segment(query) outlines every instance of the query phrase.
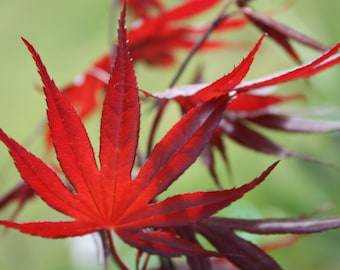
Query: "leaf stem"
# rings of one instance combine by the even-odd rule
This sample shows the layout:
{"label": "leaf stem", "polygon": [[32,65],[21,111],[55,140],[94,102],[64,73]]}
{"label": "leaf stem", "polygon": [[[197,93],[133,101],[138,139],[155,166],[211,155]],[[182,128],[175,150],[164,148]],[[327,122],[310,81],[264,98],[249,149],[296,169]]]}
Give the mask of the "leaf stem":
{"label": "leaf stem", "polygon": [[106,237],[108,241],[109,245],[109,246],[113,260],[122,270],[129,270],[129,269],[120,257],[116,250],[114,246],[114,243],[112,235],[110,231],[109,230],[105,230]]}

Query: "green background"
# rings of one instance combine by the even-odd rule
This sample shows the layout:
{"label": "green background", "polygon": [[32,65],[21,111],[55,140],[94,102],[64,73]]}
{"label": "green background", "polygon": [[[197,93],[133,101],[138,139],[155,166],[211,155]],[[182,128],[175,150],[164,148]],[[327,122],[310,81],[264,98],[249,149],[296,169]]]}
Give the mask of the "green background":
{"label": "green background", "polygon": [[[40,156],[44,155],[41,135],[38,127],[45,114],[44,98],[39,88],[40,82],[33,61],[20,39],[24,37],[30,41],[38,51],[57,85],[64,86],[110,48],[110,38],[115,27],[115,20],[109,11],[110,1],[76,0],[71,1],[15,0],[1,0],[0,5],[0,126],[11,136],[28,146],[29,150]],[[233,217],[256,218],[296,217],[332,202],[334,207],[316,216],[340,216],[340,173],[333,169],[322,165],[284,158],[279,166],[262,185],[219,214]],[[6,270],[21,269],[103,269],[95,250],[92,257],[83,252],[78,268],[74,260],[74,240],[49,240],[29,236],[13,231],[0,229],[0,269]],[[275,18],[328,45],[332,45],[340,40],[340,31],[338,21],[340,6],[337,0],[296,0],[288,9],[282,8],[282,1],[273,1],[255,0],[253,5],[257,10],[273,12]],[[339,249],[340,245],[340,229],[302,238],[293,245],[271,253],[285,269],[340,269]],[[340,87],[340,69],[337,67],[311,79],[287,84],[280,88],[281,93],[304,93],[308,98],[308,103],[293,103],[292,107],[310,106],[327,107],[339,107]],[[299,135],[268,132],[271,138],[295,151],[339,165],[340,133],[316,135]],[[232,180],[237,185],[251,180],[278,158],[251,152],[227,140],[233,180],[225,171],[224,165],[218,160],[225,187],[231,187]],[[204,65],[204,77],[207,82],[214,80],[231,70],[246,54],[245,50],[232,51],[228,50],[204,54],[197,57],[191,62],[180,83],[189,83],[198,64]],[[247,78],[251,79],[296,65],[272,42],[266,39]],[[151,92],[165,89],[177,69],[151,68],[143,64],[137,64],[136,71],[140,87]],[[213,187],[208,180],[209,175],[199,161],[168,192],[175,193]],[[4,194],[20,180],[4,146],[0,146],[0,194]],[[28,204],[18,217],[19,221],[45,220],[64,218],[36,199]],[[255,42],[261,34],[252,26],[243,31],[225,33],[225,38]],[[94,146],[98,148],[98,125],[99,115],[91,118],[87,123]],[[319,54],[294,43],[303,60],[308,61]],[[170,107],[165,123],[174,122],[177,118],[173,117],[176,107]],[[251,239],[259,243],[271,241],[277,238],[251,236]],[[148,121],[143,121],[141,143],[145,142]],[[0,219],[7,219],[14,207],[0,213]],[[124,258],[131,261],[133,254],[123,247]],[[336,112],[324,117],[339,120],[340,112]],[[90,235],[88,245],[94,247],[96,242]],[[212,20],[207,14],[199,18]],[[170,127],[162,124],[163,132]],[[182,1],[167,1],[173,5]],[[180,52],[178,57],[183,58],[186,53]]]}

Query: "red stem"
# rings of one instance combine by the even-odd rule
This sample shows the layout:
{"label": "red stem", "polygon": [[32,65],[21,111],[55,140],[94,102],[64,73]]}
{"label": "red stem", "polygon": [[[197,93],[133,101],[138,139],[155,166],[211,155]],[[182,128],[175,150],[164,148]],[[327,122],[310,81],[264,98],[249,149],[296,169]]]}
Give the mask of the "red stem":
{"label": "red stem", "polygon": [[109,230],[105,230],[106,235],[109,242],[109,246],[111,253],[113,259],[116,264],[123,270],[129,270],[129,269],[120,257],[116,250],[114,246],[114,243],[112,235],[110,231]]}

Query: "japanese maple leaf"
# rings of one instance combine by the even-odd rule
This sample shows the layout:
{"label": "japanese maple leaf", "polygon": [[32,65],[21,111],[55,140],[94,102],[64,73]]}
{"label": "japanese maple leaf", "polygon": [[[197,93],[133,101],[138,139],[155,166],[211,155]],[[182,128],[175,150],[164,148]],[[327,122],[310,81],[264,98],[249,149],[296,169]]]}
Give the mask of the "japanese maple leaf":
{"label": "japanese maple leaf", "polygon": [[[172,9],[166,11],[160,12],[157,16],[146,19],[140,24],[128,33],[130,41],[130,50],[135,58],[134,61],[148,61],[152,59],[160,59],[160,65],[163,61],[162,59],[175,59],[173,53],[174,49],[179,48],[190,49],[199,35],[203,34],[208,29],[209,25],[203,25],[199,27],[195,25],[186,27],[172,24],[180,20],[184,20],[188,17],[192,16],[216,5],[218,1],[207,2],[194,0],[189,3],[185,3]],[[83,74],[77,77],[75,81],[62,89],[64,94],[77,110],[82,120],[84,120],[93,114],[98,108],[100,104],[99,100],[99,95],[103,95],[107,88],[111,69],[111,54],[106,54],[99,59]],[[227,19],[217,27],[216,31],[222,31],[235,28],[240,28],[246,24],[245,19]],[[18,194],[15,188],[5,195],[6,199],[3,208],[12,201],[16,200],[20,201],[20,205],[19,209],[24,205],[26,196],[16,197],[12,194]],[[224,47],[229,45],[223,42],[213,41],[209,41],[204,44],[203,48],[210,49]],[[45,134],[46,150],[52,151],[52,144],[48,127],[46,127]],[[27,192],[27,198],[32,197],[30,188],[23,190]],[[165,30],[159,31],[159,27]],[[165,32],[161,35],[160,36],[160,32]],[[150,62],[158,63],[153,60]]]}
{"label": "japanese maple leaf", "polygon": [[[182,88],[180,87],[170,89],[162,93],[157,93],[153,95],[160,98],[175,100],[180,106],[182,112],[185,113],[198,104],[223,95],[228,94],[232,97],[231,101],[227,104],[221,121],[219,126],[215,131],[209,143],[205,148],[201,155],[204,162],[208,167],[211,174],[217,183],[219,182],[214,166],[214,158],[212,149],[216,147],[219,152],[226,161],[227,159],[224,143],[221,137],[225,135],[242,145],[257,151],[283,157],[294,157],[306,160],[317,161],[317,160],[295,153],[277,144],[254,129],[250,123],[259,125],[262,127],[270,128],[287,132],[326,132],[340,130],[340,122],[335,122],[305,119],[278,113],[273,110],[273,106],[302,97],[301,95],[295,95],[285,96],[272,94],[272,91],[267,91],[269,87],[290,81],[302,78],[307,78],[335,65],[340,62],[340,55],[336,53],[340,47],[339,43],[313,61],[289,70],[250,82],[242,82],[248,72],[263,39],[264,35],[256,44],[245,59],[228,74],[222,77],[209,85],[190,85]],[[160,117],[158,115],[155,121],[155,125],[157,125]],[[153,138],[155,130],[153,130],[150,137],[150,141]]]}
{"label": "japanese maple leaf", "polygon": [[228,100],[226,95],[205,103],[194,108],[183,117],[164,137],[155,147],[152,153],[135,178],[131,176],[137,145],[140,121],[140,107],[137,84],[127,45],[123,11],[120,23],[117,57],[113,68],[103,106],[100,133],[99,167],[96,161],[93,149],[85,129],[78,115],[66,97],[58,90],[34,48],[24,39],[25,44],[33,56],[43,82],[47,105],[47,115],[53,143],[60,166],[72,188],[68,188],[50,167],[0,130],[0,139],[8,148],[18,170],[24,180],[40,198],[52,208],[72,218],[70,221],[51,221],[20,223],[2,220],[0,224],[29,234],[50,238],[72,237],[99,231],[107,231],[114,230],[125,242],[144,251],[164,256],[193,255],[212,255],[200,247],[169,232],[157,229],[178,227],[189,225],[209,216],[243,196],[247,192],[263,181],[277,163],[269,167],[261,176],[238,188],[220,191],[188,193],[171,197],[156,203],[155,198],[170,186],[195,160],[218,124]]}

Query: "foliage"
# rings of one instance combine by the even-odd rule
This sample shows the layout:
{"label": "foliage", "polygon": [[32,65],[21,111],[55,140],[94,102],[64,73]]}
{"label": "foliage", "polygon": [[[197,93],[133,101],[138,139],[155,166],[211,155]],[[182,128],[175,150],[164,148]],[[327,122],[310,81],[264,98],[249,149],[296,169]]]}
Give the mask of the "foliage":
{"label": "foliage", "polygon": [[[240,187],[224,189],[215,162],[214,147],[228,164],[227,152],[223,135],[250,149],[281,157],[292,157],[318,163],[325,162],[289,150],[272,141],[259,131],[258,126],[286,132],[312,133],[336,131],[340,129],[340,122],[307,119],[278,111],[277,105],[305,97],[301,93],[285,95],[274,93],[278,85],[302,78],[306,79],[340,63],[338,51],[340,44],[328,47],[250,8],[248,1],[237,1],[233,3],[238,12],[229,12],[231,2],[218,14],[212,23],[201,26],[181,26],[181,22],[219,5],[222,1],[191,0],[168,10],[161,1],[149,1],[141,5],[141,1],[125,1],[119,22],[117,43],[111,52],[103,56],[83,74],[83,80],[79,83],[73,83],[60,90],[50,77],[38,53],[27,40],[23,40],[35,62],[41,78],[47,106],[46,151],[51,151],[54,147],[59,165],[50,160],[42,161],[0,129],[0,139],[6,146],[24,182],[2,197],[0,208],[5,208],[13,201],[18,201],[18,207],[10,220],[0,220],[1,225],[29,234],[49,238],[63,238],[95,233],[101,238],[106,260],[111,257],[120,269],[129,269],[112,238],[113,233],[137,251],[136,269],[149,269],[150,256],[159,257],[159,269],[254,269],[281,269],[278,262],[269,256],[265,250],[240,236],[236,231],[244,231],[256,234],[306,234],[319,232],[340,227],[340,218],[259,219],[255,220],[220,217],[214,215],[254,189],[267,178],[279,162],[274,162],[257,177]],[[201,83],[199,78],[189,85],[174,87],[192,56],[208,51],[230,48],[230,43],[209,38],[213,32],[223,33],[231,29],[243,29],[249,23],[265,32],[242,61],[230,72],[211,83]],[[252,81],[244,80],[266,35],[273,39],[299,66]],[[135,62],[141,61],[160,68],[176,64],[176,49],[188,50],[188,55],[167,90],[154,94],[138,88],[134,67]],[[203,160],[218,190],[178,194],[162,199],[161,196],[199,157]],[[71,218],[63,221],[41,221],[21,223],[13,221],[20,209],[34,196],[40,197],[47,205]],[[182,116],[155,146],[154,137],[166,107],[172,101],[179,105]],[[150,129],[147,151],[143,153],[138,143],[141,120],[141,103],[151,103],[156,115]],[[102,107],[100,126],[100,145],[98,161],[83,122],[99,108]],[[311,62],[303,64],[298,54],[290,43],[291,39],[323,53]],[[126,7],[135,19],[143,19],[141,23],[129,30],[125,29]],[[197,236],[203,236],[213,248],[209,249]],[[104,93],[105,97],[102,102],[97,99],[97,93]],[[186,257],[186,262],[173,259],[179,256]],[[141,257],[145,252],[147,258],[142,262]],[[147,99],[138,96],[143,93]]]}

